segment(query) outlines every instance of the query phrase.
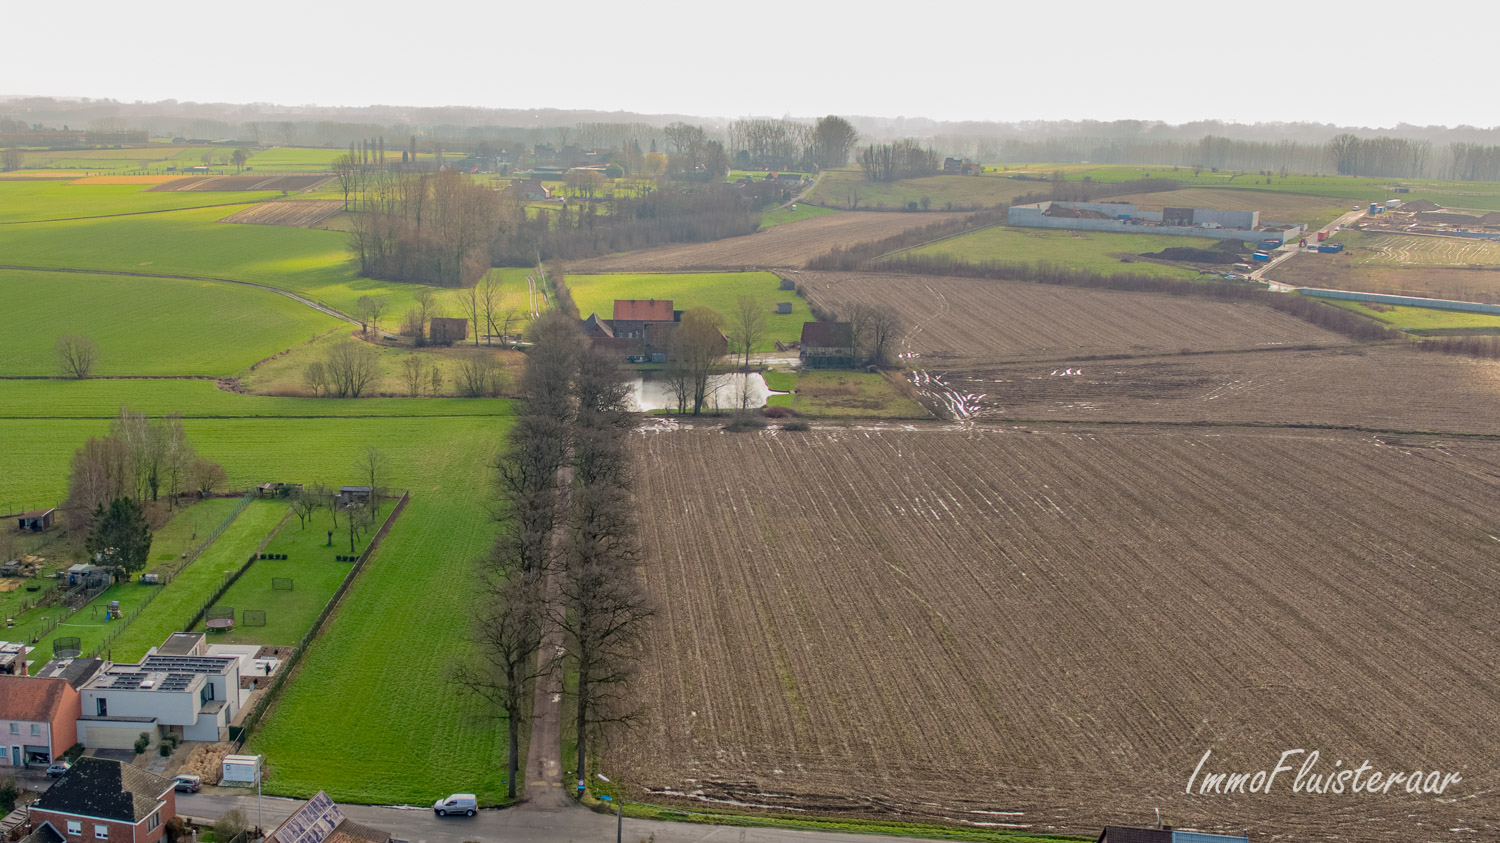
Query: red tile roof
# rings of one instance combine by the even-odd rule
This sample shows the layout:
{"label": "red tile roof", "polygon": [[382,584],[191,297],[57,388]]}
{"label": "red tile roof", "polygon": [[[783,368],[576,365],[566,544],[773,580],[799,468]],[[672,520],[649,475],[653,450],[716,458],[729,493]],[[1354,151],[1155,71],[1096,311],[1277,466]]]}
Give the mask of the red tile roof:
{"label": "red tile roof", "polygon": [[613,319],[617,321],[662,321],[669,322],[674,320],[673,300],[614,300]]}
{"label": "red tile roof", "polygon": [[0,719],[36,722],[52,722],[64,698],[64,692],[69,686],[66,680],[59,678],[46,678],[22,676],[0,675]]}

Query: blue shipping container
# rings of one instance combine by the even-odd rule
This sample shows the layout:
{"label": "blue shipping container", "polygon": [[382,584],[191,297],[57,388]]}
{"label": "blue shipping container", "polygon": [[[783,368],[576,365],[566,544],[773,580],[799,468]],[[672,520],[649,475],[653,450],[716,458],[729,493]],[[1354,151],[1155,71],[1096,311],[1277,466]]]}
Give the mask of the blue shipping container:
{"label": "blue shipping container", "polygon": [[1251,256],[1255,260],[1264,262],[1268,262],[1272,259],[1269,254],[1264,252],[1256,252]]}

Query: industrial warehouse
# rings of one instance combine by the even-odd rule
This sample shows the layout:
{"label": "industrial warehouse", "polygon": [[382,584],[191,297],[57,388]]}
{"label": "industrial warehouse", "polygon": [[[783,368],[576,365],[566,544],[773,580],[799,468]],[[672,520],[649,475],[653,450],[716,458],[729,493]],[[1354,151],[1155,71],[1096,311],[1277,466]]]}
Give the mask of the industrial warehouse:
{"label": "industrial warehouse", "polygon": [[1302,224],[1261,224],[1259,211],[1169,208],[1159,211],[1148,211],[1128,203],[1043,201],[1038,203],[1010,207],[1008,213],[1008,225],[1024,227],[1100,231],[1127,233],[1131,232],[1255,241],[1276,241],[1279,245],[1299,238],[1305,230]]}

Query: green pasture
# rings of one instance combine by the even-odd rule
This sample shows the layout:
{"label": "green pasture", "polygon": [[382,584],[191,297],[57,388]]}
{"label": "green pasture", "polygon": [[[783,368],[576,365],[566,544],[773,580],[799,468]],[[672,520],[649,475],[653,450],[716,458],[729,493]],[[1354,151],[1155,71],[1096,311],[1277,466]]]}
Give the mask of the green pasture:
{"label": "green pasture", "polygon": [[861,418],[926,419],[932,416],[921,405],[902,392],[881,374],[864,372],[817,370],[798,373],[777,373],[775,378],[767,377],[768,387],[778,391],[791,390],[791,395],[772,395],[767,405],[790,407],[800,415],[816,418]]}
{"label": "green pasture", "polygon": [[0,419],[113,419],[123,404],[154,417],[175,413],[192,419],[277,417],[300,418],[492,416],[511,415],[512,407],[510,400],[443,398],[414,400],[397,398],[325,399],[244,395],[220,390],[214,381],[205,379],[94,379],[82,380],[0,380]]}
{"label": "green pasture", "polygon": [[[792,291],[779,290],[779,277],[769,272],[709,273],[569,275],[565,281],[581,315],[596,313],[603,319],[613,315],[613,302],[617,299],[671,299],[678,311],[704,305],[729,318],[741,296],[751,296],[766,309],[767,335],[755,350],[772,351],[775,341],[790,342],[799,340],[803,323],[814,320],[806,302]],[[792,314],[777,315],[771,312],[775,303],[789,301],[794,305]]]}
{"label": "green pasture", "polygon": [[[258,559],[230,588],[216,605],[235,609],[237,626],[231,632],[212,634],[217,643],[293,646],[299,643],[352,567],[352,563],[337,561],[336,556],[359,555],[368,544],[380,522],[355,539],[356,550],[351,553],[346,519],[340,516],[338,528],[333,525],[330,509],[325,508],[314,513],[305,525],[293,514],[263,551],[266,555],[285,555],[287,559]],[[242,623],[246,609],[266,610],[266,624],[262,627],[246,626]],[[292,579],[292,590],[279,590],[272,587],[275,578]],[[378,517],[383,520],[390,512],[390,505],[385,505]],[[204,624],[200,622],[195,631],[204,631]],[[328,542],[329,530],[333,531],[331,547]]]}
{"label": "green pasture", "polygon": [[1023,263],[1046,262],[1074,268],[1107,273],[1123,272],[1172,278],[1197,278],[1198,270],[1134,259],[1142,253],[1155,253],[1167,248],[1214,249],[1221,241],[1193,237],[1019,228],[994,226],[901,253],[905,255],[946,255],[967,262],[1001,261]]}
{"label": "green pasture", "polygon": [[761,224],[762,229],[768,228],[834,212],[834,209],[803,203],[798,203],[794,209],[789,207],[781,207],[766,211],[762,213]]}
{"label": "green pasture", "polygon": [[1500,315],[1495,315],[1416,307],[1376,305],[1377,309],[1365,303],[1319,298],[1318,301],[1340,307],[1368,317],[1400,330],[1423,334],[1441,334],[1447,331],[1458,333],[1500,333]]}
{"label": "green pasture", "polygon": [[64,180],[37,179],[33,180],[0,181],[0,223],[7,223],[56,220],[202,207],[235,203],[243,205],[263,200],[279,193],[267,191],[243,192],[152,192],[149,185],[72,184]]}
{"label": "green pasture", "polygon": [[349,313],[360,295],[383,295],[391,302],[387,313],[400,314],[410,306],[413,285],[375,281],[358,277],[357,264],[348,251],[346,234],[286,226],[221,224],[217,221],[238,211],[240,207],[185,210],[146,215],[0,226],[0,255],[11,265],[190,275],[253,282],[296,293]]}
{"label": "green pasture", "polygon": [[[476,349],[471,340],[448,347],[430,347],[415,349],[409,346],[376,345],[376,375],[363,394],[373,400],[385,400],[373,396],[406,397],[410,392],[404,376],[403,363],[413,355],[423,355],[440,370],[442,379],[438,402],[460,401],[459,405],[442,403],[448,413],[467,414],[487,412],[468,408],[483,405],[493,399],[461,399],[458,369],[461,358]],[[289,353],[268,361],[240,377],[240,387],[247,392],[276,396],[312,396],[302,381],[308,365],[313,361],[326,359],[331,347],[347,339],[347,332],[337,331],[310,343],[296,347]],[[498,341],[491,345],[479,344],[480,352],[494,355],[503,368],[501,395],[508,394],[511,386],[519,379],[524,360],[522,352],[504,351]],[[427,402],[408,400],[405,406],[410,407]],[[346,400],[328,399],[341,405]],[[349,412],[359,413],[356,405]]]}
{"label": "green pasture", "polygon": [[[347,148],[335,149],[291,147],[275,147],[256,151],[247,163],[258,173],[263,172],[275,173],[320,172],[328,171],[337,157],[348,153]],[[400,161],[400,150],[395,150],[396,161]],[[388,163],[392,152],[388,148],[386,153]]]}
{"label": "green pasture", "polygon": [[928,198],[931,211],[985,207],[1007,207],[1015,196],[1048,189],[1047,183],[1019,180],[991,173],[971,176],[951,175],[937,175],[891,182],[869,182],[859,170],[827,171],[809,199],[829,208],[851,209],[851,195],[858,198],[857,210],[889,210],[906,209],[911,201],[920,203],[923,197]]}
{"label": "green pasture", "polygon": [[226,160],[233,154],[233,147],[187,146],[154,143],[146,147],[52,150],[27,150],[22,164],[28,170],[81,170],[89,172],[139,172],[162,173],[169,164],[192,166],[202,164],[202,155],[207,154]]}
{"label": "green pasture", "polygon": [[274,292],[221,282],[0,270],[0,299],[8,303],[0,312],[0,375],[59,375],[54,345],[59,335],[74,334],[91,337],[100,349],[94,375],[226,375],[246,367],[262,358],[305,341],[345,323]]}
{"label": "green pasture", "polygon": [[[1067,170],[1064,177],[1072,181],[1087,179],[1097,182],[1114,183],[1141,179],[1145,177],[1170,179],[1184,186],[1215,187],[1292,193],[1326,197],[1364,204],[1398,198],[1407,201],[1427,199],[1445,207],[1484,210],[1500,210],[1500,183],[1455,181],[1434,179],[1404,179],[1305,174],[1273,175],[1269,178],[1252,172],[1221,171],[1216,173],[1204,168],[1195,175],[1192,167],[1147,166],[1143,167],[1111,166]],[[1409,188],[1409,193],[1397,194],[1391,189],[1397,185]],[[1046,182],[1030,182],[1045,191]],[[1047,176],[1051,169],[1042,169],[1036,175]]]}

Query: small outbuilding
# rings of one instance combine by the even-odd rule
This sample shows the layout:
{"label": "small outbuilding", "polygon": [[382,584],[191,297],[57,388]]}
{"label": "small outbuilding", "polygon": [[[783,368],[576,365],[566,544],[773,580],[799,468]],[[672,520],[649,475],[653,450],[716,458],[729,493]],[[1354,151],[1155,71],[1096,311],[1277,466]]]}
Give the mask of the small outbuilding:
{"label": "small outbuilding", "polygon": [[55,508],[50,508],[43,510],[37,510],[21,513],[18,517],[18,530],[28,532],[43,532],[52,528],[54,524]]}
{"label": "small outbuilding", "polygon": [[775,313],[779,315],[791,314],[793,311],[793,304],[790,302],[780,302],[776,304]]}
{"label": "small outbuilding", "polygon": [[810,368],[848,368],[853,366],[855,353],[852,324],[845,322],[804,322],[801,338],[800,358],[804,366]]}
{"label": "small outbuilding", "polygon": [[795,290],[797,284],[792,279],[782,278],[779,284],[779,289],[783,291],[788,291]]}
{"label": "small outbuilding", "polygon": [[429,341],[435,345],[450,345],[468,339],[468,320],[456,317],[431,317],[429,325]]}
{"label": "small outbuilding", "polygon": [[255,785],[259,780],[261,773],[261,767],[262,755],[226,755],[222,762],[220,786],[237,786],[250,787]]}
{"label": "small outbuilding", "polygon": [[369,486],[342,486],[339,493],[339,502],[345,505],[357,503],[369,503],[373,496],[373,488]]}

